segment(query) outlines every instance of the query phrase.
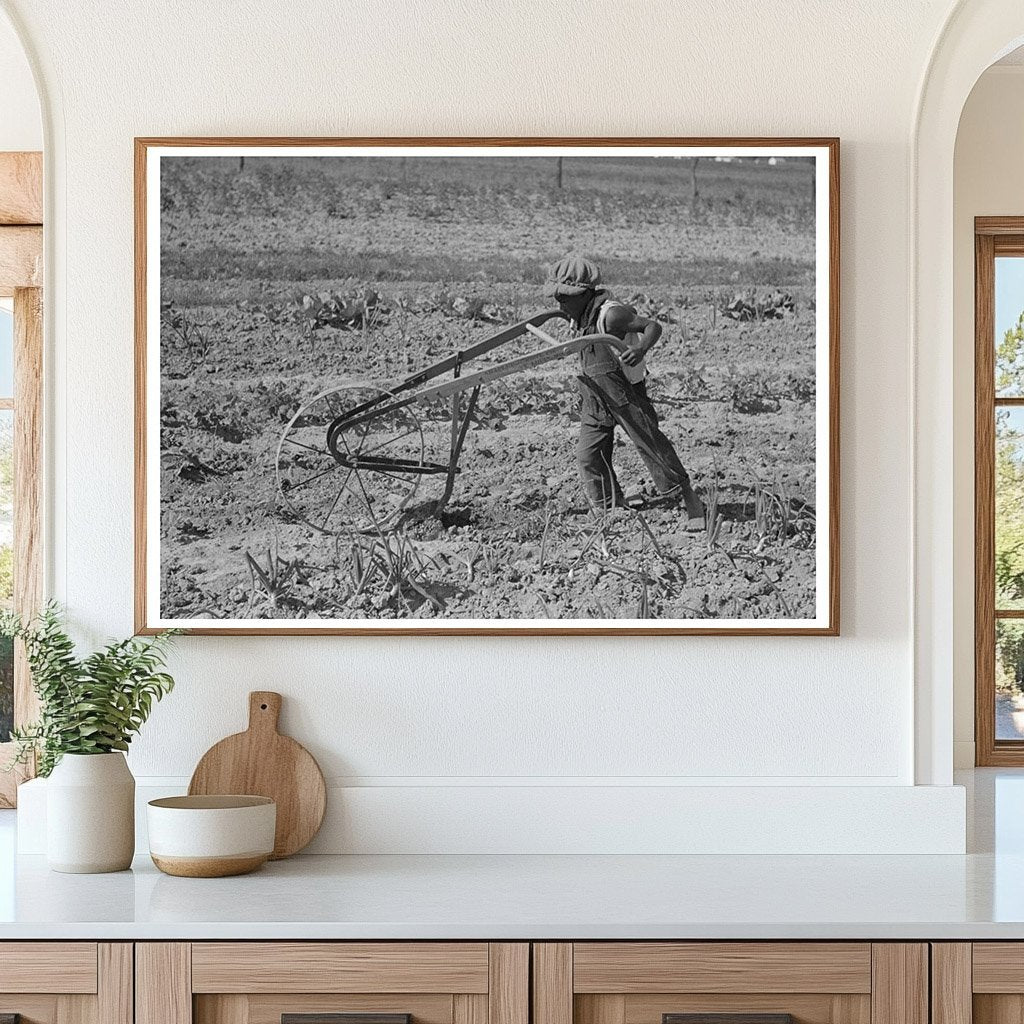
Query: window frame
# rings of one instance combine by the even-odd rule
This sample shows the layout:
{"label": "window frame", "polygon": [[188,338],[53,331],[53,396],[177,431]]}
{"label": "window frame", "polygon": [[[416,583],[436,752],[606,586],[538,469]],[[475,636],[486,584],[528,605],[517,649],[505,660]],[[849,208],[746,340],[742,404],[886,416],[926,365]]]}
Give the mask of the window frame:
{"label": "window frame", "polygon": [[[42,154],[37,152],[0,153],[0,298],[13,298],[14,342],[14,383],[12,396],[3,396],[0,407],[14,410],[14,505],[13,522],[14,544],[14,608],[23,618],[35,615],[41,607],[43,591],[43,427],[43,303]],[[38,707],[22,645],[15,647],[14,680],[14,726],[24,725],[37,717]],[[14,771],[3,771],[15,755],[14,743],[0,743],[0,807],[15,807],[18,784],[34,775],[34,764],[23,765]]]}
{"label": "window frame", "polygon": [[996,409],[1001,408],[1024,407],[1024,397],[997,399],[995,381],[995,259],[1004,256],[1024,257],[1024,217],[975,217],[975,764],[980,767],[1024,766],[1024,740],[998,740],[995,735],[996,679],[996,655],[995,636],[997,619],[1024,621],[1024,610],[995,609],[995,439]]}

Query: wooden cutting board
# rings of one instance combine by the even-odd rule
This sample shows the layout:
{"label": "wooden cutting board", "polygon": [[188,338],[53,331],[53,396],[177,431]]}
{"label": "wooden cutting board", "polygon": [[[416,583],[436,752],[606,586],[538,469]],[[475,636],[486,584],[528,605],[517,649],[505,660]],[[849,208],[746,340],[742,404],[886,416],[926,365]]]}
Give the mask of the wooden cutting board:
{"label": "wooden cutting board", "polygon": [[193,774],[188,791],[190,795],[237,794],[266,796],[275,800],[277,807],[275,846],[271,859],[279,859],[293,855],[308,845],[320,828],[326,809],[326,789],[322,772],[312,755],[296,741],[278,733],[278,722],[282,704],[282,696],[276,692],[256,691],[249,694],[249,724],[247,730],[227,737],[216,744],[201,758]]}

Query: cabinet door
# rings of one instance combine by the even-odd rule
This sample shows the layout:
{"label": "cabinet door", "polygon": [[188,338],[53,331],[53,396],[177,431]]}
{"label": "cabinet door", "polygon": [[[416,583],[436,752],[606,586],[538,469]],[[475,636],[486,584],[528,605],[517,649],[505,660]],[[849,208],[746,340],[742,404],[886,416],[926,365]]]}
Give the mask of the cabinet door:
{"label": "cabinet door", "polygon": [[605,943],[538,943],[534,948],[534,1024],[928,1024],[928,952],[925,944],[738,942],[613,942]]}
{"label": "cabinet door", "polygon": [[310,943],[141,943],[136,948],[137,1024],[529,1024],[529,946],[523,943]]}
{"label": "cabinet door", "polygon": [[51,942],[0,942],[0,1019],[6,1024],[132,1024],[132,945],[127,943]]}
{"label": "cabinet door", "polygon": [[1024,1020],[1024,943],[1015,942],[935,943],[932,948],[933,972],[933,1001],[935,1024],[1018,1024]]}

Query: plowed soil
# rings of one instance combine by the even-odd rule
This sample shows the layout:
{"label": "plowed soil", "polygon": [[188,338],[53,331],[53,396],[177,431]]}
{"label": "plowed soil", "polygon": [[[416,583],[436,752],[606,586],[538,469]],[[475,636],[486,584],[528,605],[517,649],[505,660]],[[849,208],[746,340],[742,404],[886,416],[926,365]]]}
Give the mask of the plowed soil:
{"label": "plowed soil", "polygon": [[[698,199],[692,198],[686,161],[566,160],[558,189],[553,160],[532,161],[295,159],[164,158],[162,179],[161,612],[165,618],[386,619],[804,619],[813,616],[815,592],[815,306],[811,168],[803,163],[700,163]],[[681,511],[651,509],[596,515],[585,506],[573,452],[578,428],[577,359],[557,361],[484,386],[467,435],[450,501],[438,512],[444,477],[425,476],[400,515],[376,525],[357,505],[386,510],[391,479],[375,502],[373,476],[335,501],[337,473],[284,500],[276,474],[280,439],[296,413],[325,390],[341,410],[359,387],[382,388],[551,304],[542,291],[545,266],[570,249],[600,261],[609,289],[662,321],[665,334],[650,358],[649,388],[666,430],[713,513],[704,529],[690,530]],[[426,459],[445,462],[451,437],[449,401],[411,407]],[[626,491],[650,488],[642,464],[626,438],[619,438],[615,464]],[[516,341],[465,369],[467,373],[538,347],[533,339]],[[387,444],[390,426],[371,423],[362,445]],[[309,524],[322,508],[327,531]]]}

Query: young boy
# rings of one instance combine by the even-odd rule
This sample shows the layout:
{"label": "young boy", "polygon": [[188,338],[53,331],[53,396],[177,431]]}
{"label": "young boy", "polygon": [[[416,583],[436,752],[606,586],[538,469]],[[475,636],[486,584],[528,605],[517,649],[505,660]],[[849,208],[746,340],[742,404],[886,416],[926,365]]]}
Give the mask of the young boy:
{"label": "young boy", "polygon": [[614,299],[601,286],[600,268],[592,261],[569,255],[554,265],[549,273],[546,294],[553,296],[581,335],[610,334],[625,341],[629,347],[620,354],[608,344],[596,343],[582,350],[581,392],[582,396],[581,425],[577,448],[578,463],[587,499],[594,508],[622,507],[627,504],[612,465],[615,426],[621,426],[637,449],[653,479],[658,495],[653,504],[672,507],[682,504],[690,520],[699,520],[706,511],[670,441],[660,429],[658,417],[646,391],[646,356],[661,336],[661,326],[655,321],[637,314],[634,308]]}

